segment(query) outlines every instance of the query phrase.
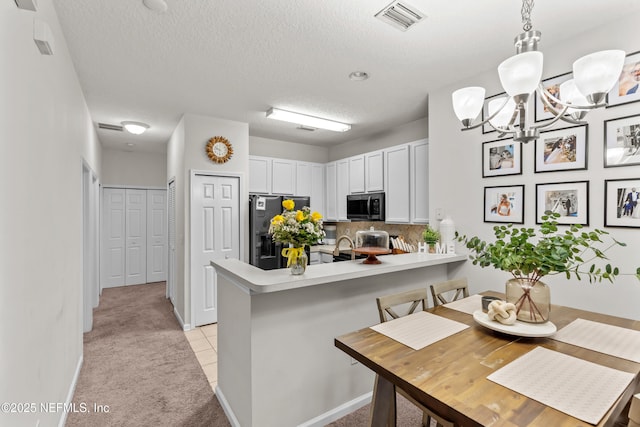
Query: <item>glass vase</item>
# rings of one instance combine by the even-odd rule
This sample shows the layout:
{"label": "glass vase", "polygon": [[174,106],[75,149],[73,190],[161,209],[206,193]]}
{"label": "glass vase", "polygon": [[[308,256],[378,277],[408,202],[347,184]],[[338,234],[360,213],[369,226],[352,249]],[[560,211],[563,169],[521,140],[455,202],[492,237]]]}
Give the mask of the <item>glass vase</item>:
{"label": "glass vase", "polygon": [[291,263],[289,267],[291,275],[300,275],[304,274],[308,262],[308,258],[303,247],[299,254]]}
{"label": "glass vase", "polygon": [[550,288],[544,283],[540,281],[532,282],[526,279],[514,279],[506,281],[506,301],[512,303],[516,306],[517,320],[532,323],[543,323],[548,322],[551,308],[550,299]]}

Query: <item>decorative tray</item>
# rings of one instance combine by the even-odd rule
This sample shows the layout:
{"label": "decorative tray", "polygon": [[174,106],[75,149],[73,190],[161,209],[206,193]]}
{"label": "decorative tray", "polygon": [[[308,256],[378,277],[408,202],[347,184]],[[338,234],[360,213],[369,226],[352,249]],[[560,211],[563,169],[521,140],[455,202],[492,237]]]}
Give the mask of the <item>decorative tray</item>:
{"label": "decorative tray", "polygon": [[551,322],[549,321],[545,323],[532,323],[517,321],[512,325],[506,325],[493,320],[489,320],[487,313],[485,313],[481,310],[477,310],[473,312],[473,317],[476,322],[483,326],[496,331],[511,335],[525,337],[547,337],[553,335],[557,330],[556,326]]}

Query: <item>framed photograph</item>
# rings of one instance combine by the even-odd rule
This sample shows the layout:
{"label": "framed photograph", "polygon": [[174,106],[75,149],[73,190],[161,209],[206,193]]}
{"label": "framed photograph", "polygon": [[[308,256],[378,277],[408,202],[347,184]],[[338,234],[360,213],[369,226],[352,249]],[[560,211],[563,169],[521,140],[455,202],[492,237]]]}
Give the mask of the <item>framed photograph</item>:
{"label": "framed photograph", "polygon": [[640,164],[640,115],[634,115],[617,119],[607,120],[604,123],[604,167],[630,166]]}
{"label": "framed photograph", "polygon": [[541,225],[543,216],[546,211],[556,212],[561,215],[557,220],[559,224],[575,224],[588,225],[588,205],[589,181],[577,181],[575,182],[552,183],[536,184],[536,223]]}
{"label": "framed photograph", "polygon": [[626,55],[625,64],[617,83],[607,95],[607,101],[608,107],[612,107],[623,104],[640,101],[640,51]]}
{"label": "framed photograph", "polygon": [[[560,84],[572,78],[572,73],[571,72],[543,80],[542,81],[543,87],[551,93],[555,97],[560,99]],[[534,121],[537,122],[548,120],[555,117],[553,114],[543,102],[538,92],[536,90],[535,96]],[[555,106],[555,102],[549,100],[551,105]]]}
{"label": "framed photograph", "polygon": [[513,139],[502,139],[483,143],[482,148],[483,178],[489,177],[522,174],[522,154],[521,143],[513,141]]}
{"label": "framed photograph", "polygon": [[484,222],[505,223],[524,224],[524,185],[516,185],[514,186],[506,186],[484,187]]}
{"label": "framed photograph", "polygon": [[535,173],[574,170],[582,170],[587,169],[587,134],[588,126],[587,124],[541,132],[540,138],[535,141]]}
{"label": "framed photograph", "polygon": [[640,178],[634,178],[632,179],[625,179],[605,180],[605,216],[604,225],[610,227],[621,227],[640,228]]}
{"label": "framed photograph", "polygon": [[[490,97],[485,98],[482,110],[482,121],[489,117],[489,113],[488,106],[489,102],[496,98],[501,97],[507,96],[506,92],[505,92],[494,95]],[[482,133],[485,134],[494,132],[498,132],[489,124],[487,123],[482,125]],[[517,124],[518,119],[516,119]]]}

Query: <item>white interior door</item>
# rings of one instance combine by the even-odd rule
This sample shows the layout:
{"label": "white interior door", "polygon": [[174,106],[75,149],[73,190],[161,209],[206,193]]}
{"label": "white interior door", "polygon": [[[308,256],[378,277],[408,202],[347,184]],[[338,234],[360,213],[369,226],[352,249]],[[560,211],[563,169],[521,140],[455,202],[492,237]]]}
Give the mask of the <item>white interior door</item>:
{"label": "white interior door", "polygon": [[146,232],[146,190],[125,189],[126,202],[125,245],[126,250],[125,261],[125,285],[131,285],[146,283],[146,249],[147,245]]}
{"label": "white interior door", "polygon": [[146,276],[147,282],[154,282],[165,281],[167,277],[167,190],[147,190],[147,257]]}
{"label": "white interior door", "polygon": [[167,289],[167,296],[175,307],[174,297],[175,299],[176,275],[176,249],[175,247],[176,243],[175,232],[176,228],[175,211],[175,181],[171,181],[169,184],[168,197],[168,266]]}
{"label": "white interior door", "polygon": [[240,259],[240,218],[239,177],[193,175],[191,185],[191,283],[192,307],[194,326],[198,326],[217,322],[217,290],[215,269],[210,265],[210,261],[223,258],[233,258]]}
{"label": "white interior door", "polygon": [[116,188],[104,188],[103,193],[102,216],[102,233],[101,238],[102,246],[100,267],[101,275],[101,288],[123,286],[125,283],[125,190]]}

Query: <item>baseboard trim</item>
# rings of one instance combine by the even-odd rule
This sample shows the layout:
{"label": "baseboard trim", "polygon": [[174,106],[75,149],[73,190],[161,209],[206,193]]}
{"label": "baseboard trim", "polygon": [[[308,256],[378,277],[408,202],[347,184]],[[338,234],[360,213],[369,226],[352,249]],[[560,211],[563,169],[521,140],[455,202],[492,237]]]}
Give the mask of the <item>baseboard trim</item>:
{"label": "baseboard trim", "polygon": [[174,308],[173,313],[175,314],[174,315],[178,321],[183,330],[184,331],[188,331],[191,329],[191,325],[189,324],[185,324],[179,313],[175,307]]}
{"label": "baseboard trim", "polygon": [[[66,398],[65,403],[65,407],[70,407],[72,402],[75,391],[83,362],[83,354],[82,352],[78,360],[74,375]],[[58,427],[64,427],[66,423],[68,412],[66,411],[61,411],[61,417],[58,424]]]}
{"label": "baseboard trim", "polygon": [[217,384],[215,390],[215,394],[227,417],[232,427],[241,427],[239,422],[220,388]]}
{"label": "baseboard trim", "polygon": [[298,425],[298,427],[323,427],[362,407],[371,402],[373,392],[369,392],[328,411],[310,420]]}

